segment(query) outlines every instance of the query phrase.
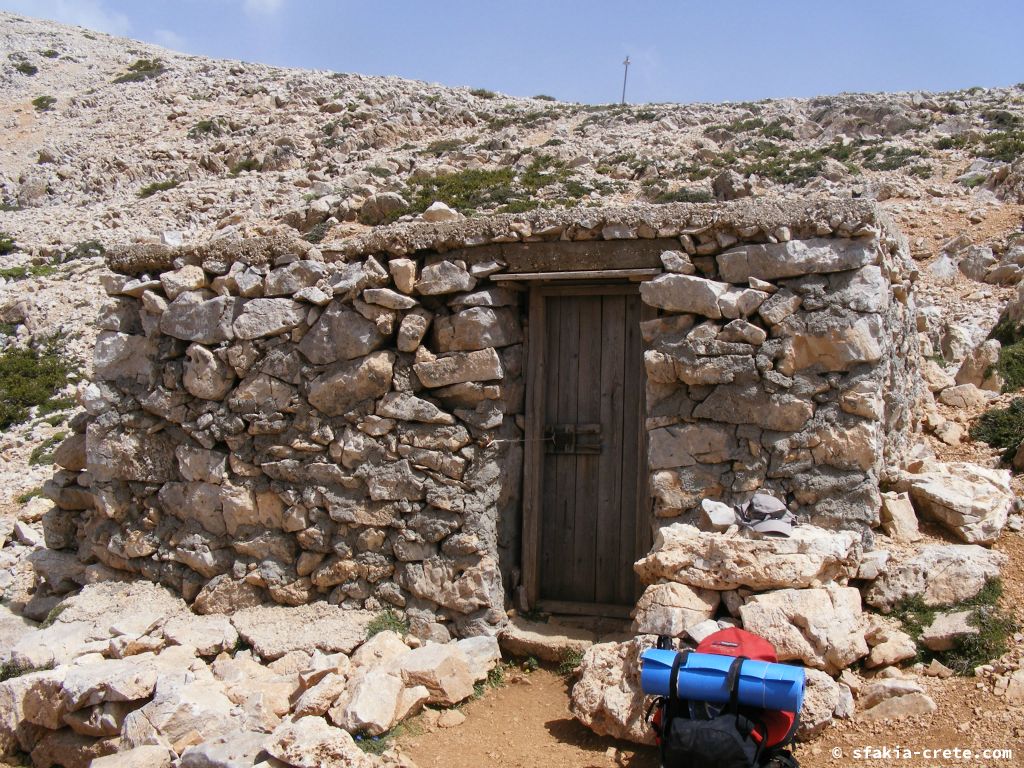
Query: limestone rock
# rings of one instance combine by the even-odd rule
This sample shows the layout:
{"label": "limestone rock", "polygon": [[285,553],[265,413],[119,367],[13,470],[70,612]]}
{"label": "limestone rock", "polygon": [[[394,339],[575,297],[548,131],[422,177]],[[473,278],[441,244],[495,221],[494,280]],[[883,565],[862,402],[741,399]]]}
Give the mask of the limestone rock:
{"label": "limestone rock", "polygon": [[731,288],[728,284],[683,274],[663,274],[649,281],[641,283],[640,290],[643,301],[647,304],[674,312],[699,314],[712,319],[722,318],[718,300]]}
{"label": "limestone rock", "polygon": [[130,749],[94,759],[89,768],[170,768],[174,755],[170,749],[157,745],[142,745]]}
{"label": "limestone rock", "polygon": [[329,710],[328,717],[331,722],[351,733],[365,733],[372,736],[379,735],[391,729],[396,722],[399,700],[403,691],[403,680],[396,674],[391,674],[387,669],[372,669],[358,672],[349,679],[344,691]]}
{"label": "limestone rock", "polygon": [[394,353],[386,351],[381,351],[353,361],[335,364],[311,382],[308,397],[310,404],[328,416],[342,415],[363,400],[380,397],[389,391],[393,375]]}
{"label": "limestone rock", "polygon": [[591,631],[581,628],[531,621],[518,616],[512,618],[499,635],[500,646],[509,654],[516,657],[533,657],[543,661],[558,663],[570,653],[581,653],[592,646],[595,641],[595,635]]}
{"label": "limestone rock", "polygon": [[422,295],[435,295],[473,290],[477,281],[461,266],[449,261],[441,261],[424,267],[416,284],[416,291]]}
{"label": "limestone rock", "polygon": [[797,526],[788,538],[749,539],[743,536],[701,531],[691,525],[677,523],[660,528],[657,534],[651,553],[636,563],[634,569],[644,583],[654,583],[660,580],[672,581],[703,589],[726,590],[742,587],[758,590],[813,586],[830,580],[841,581],[856,576],[860,558],[860,536],[850,531],[829,531],[811,526]]}
{"label": "limestone rock", "polygon": [[932,699],[922,692],[915,692],[904,695],[885,699],[871,707],[861,710],[859,718],[870,721],[899,719],[904,717],[921,716],[930,714],[939,709]]}
{"label": "limestone rock", "polygon": [[783,589],[752,596],[739,610],[744,628],[769,640],[776,648],[780,661],[799,659],[808,665],[832,674],[840,671],[869,652],[864,636],[865,629],[861,609],[861,597],[858,589],[830,584],[823,588],[801,589]]}
{"label": "limestone rock", "polygon": [[890,492],[882,494],[881,522],[883,529],[894,541],[902,543],[912,543],[922,538],[918,528],[918,520],[908,494]]}
{"label": "limestone rock", "polygon": [[696,418],[732,424],[754,424],[773,431],[795,432],[801,429],[814,414],[814,405],[809,401],[785,392],[770,394],[757,385],[737,384],[721,384],[702,402],[695,408],[693,414]]}
{"label": "limestone rock", "polygon": [[212,579],[201,589],[193,604],[193,609],[199,614],[230,614],[242,609],[256,607],[262,605],[266,600],[263,592],[260,588],[246,582],[233,579],[228,574],[223,574]]}
{"label": "limestone rock", "polygon": [[429,703],[451,706],[469,697],[473,693],[474,677],[473,670],[466,655],[456,643],[441,644],[430,643],[401,657],[398,669],[406,686],[423,685],[429,692]]}
{"label": "limestone rock", "polygon": [[834,713],[841,701],[841,688],[831,676],[817,669],[805,669],[806,687],[800,717],[800,723],[796,736],[800,741],[806,741],[820,735],[832,722]]}
{"label": "limestone rock", "polygon": [[184,367],[183,383],[188,392],[197,398],[209,400],[221,400],[228,394],[235,382],[235,376],[232,368],[204,346],[192,343],[186,351],[187,362]]}
{"label": "limestone rock", "polygon": [[463,216],[441,201],[435,201],[423,211],[420,218],[424,221],[434,223],[446,222],[459,220]]}
{"label": "limestone rock", "polygon": [[939,402],[952,407],[967,410],[974,410],[983,408],[987,404],[989,397],[973,383],[968,383],[946,388],[940,393],[938,398]]}
{"label": "limestone rock", "polygon": [[436,350],[440,352],[463,351],[471,351],[503,347],[521,342],[523,338],[517,311],[505,308],[471,307],[460,312],[437,318],[433,326],[433,335]]}
{"label": "limestone rock", "polygon": [[240,313],[233,323],[233,330],[236,337],[242,339],[255,339],[268,336],[275,336],[294,328],[305,320],[307,309],[303,304],[289,299],[252,299],[244,302]]}
{"label": "limestone rock", "polygon": [[955,380],[956,385],[971,384],[983,390],[994,392],[1000,392],[1004,383],[996,368],[999,361],[1001,346],[1000,342],[990,338],[977,347],[966,356],[956,373]]}
{"label": "limestone rock", "polygon": [[892,666],[904,661],[915,658],[917,654],[917,646],[913,639],[904,632],[893,630],[886,633],[883,640],[872,647],[865,665],[870,668]]}
{"label": "limestone rock", "polygon": [[435,388],[465,382],[490,381],[500,379],[504,376],[501,360],[493,348],[476,351],[452,353],[434,360],[425,360],[414,364],[413,368],[421,383],[428,388]]}
{"label": "limestone rock", "polygon": [[981,631],[970,622],[974,612],[970,610],[959,611],[938,614],[930,625],[924,628],[921,635],[921,642],[932,651],[943,651],[953,649],[959,640],[972,636],[977,636]]}
{"label": "limestone rock", "polygon": [[886,613],[904,599],[919,595],[927,605],[935,606],[952,604],[973,597],[983,588],[988,580],[998,577],[1000,568],[1008,561],[1006,555],[975,545],[929,545],[905,559],[891,560],[888,568],[864,590],[865,603]]}
{"label": "limestone rock", "polygon": [[240,731],[210,739],[184,750],[178,764],[180,768],[246,768],[255,764],[268,739],[268,734],[251,731]]}
{"label": "limestone rock", "polygon": [[312,363],[319,365],[329,364],[341,360],[350,360],[363,357],[378,349],[385,341],[385,337],[374,322],[347,308],[340,301],[334,301],[324,311],[299,343],[298,348],[304,357]]}
{"label": "limestone rock", "polygon": [[637,603],[632,631],[636,634],[663,635],[679,637],[691,626],[712,617],[717,609],[720,599],[720,593],[712,590],[694,589],[683,584],[669,582],[648,586]]}
{"label": "limestone rock", "polygon": [[644,720],[647,701],[640,684],[640,653],[650,647],[650,643],[637,638],[626,643],[603,643],[592,646],[584,654],[578,669],[578,677],[571,693],[570,708],[574,717],[599,735],[623,739],[642,744],[654,745],[654,734]]}
{"label": "limestone rock", "polygon": [[996,540],[1006,523],[1014,498],[1009,482],[1009,471],[989,469],[965,462],[947,464],[931,463],[922,474],[905,475],[913,503],[922,515],[938,521],[966,542],[973,544],[991,544]]}
{"label": "limestone rock", "polygon": [[323,718],[311,716],[284,720],[271,734],[265,748],[275,758],[295,768],[320,768],[331,765],[345,766],[349,768],[375,768],[376,762],[357,746],[349,733],[342,729],[331,726]]}
{"label": "limestone rock", "polygon": [[169,304],[167,309],[160,317],[160,332],[178,339],[206,344],[213,344],[234,339],[233,323],[238,310],[238,299],[231,297],[219,297],[197,302],[189,298],[190,294],[184,293]]}
{"label": "limestone rock", "polygon": [[211,656],[224,651],[231,651],[235,648],[239,635],[227,617],[215,614],[198,616],[190,615],[183,615],[172,618],[163,627],[163,635],[170,644],[194,647],[200,656]]}
{"label": "limestone rock", "polygon": [[769,281],[808,274],[816,274],[849,271],[877,262],[876,244],[874,240],[864,238],[855,240],[849,239],[830,239],[790,240],[786,242],[748,245],[727,250],[716,257],[721,279],[729,283],[746,284],[751,277]]}
{"label": "limestone rock", "polygon": [[312,653],[315,648],[325,653],[341,652],[350,653],[366,639],[366,627],[375,615],[370,611],[348,610],[322,602],[292,607],[277,606],[250,608],[235,613],[230,619],[240,635],[262,658],[269,660],[277,659],[294,649]]}

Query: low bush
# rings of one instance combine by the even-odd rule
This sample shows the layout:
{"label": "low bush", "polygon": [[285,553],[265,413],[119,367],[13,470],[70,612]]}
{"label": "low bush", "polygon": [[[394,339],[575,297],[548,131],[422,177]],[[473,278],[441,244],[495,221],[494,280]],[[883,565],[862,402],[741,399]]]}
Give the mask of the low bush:
{"label": "low bush", "polygon": [[403,635],[409,632],[409,624],[407,619],[392,609],[387,609],[374,617],[367,626],[367,637],[370,638],[381,632],[390,630]]}
{"label": "low bush", "polygon": [[245,171],[258,171],[260,168],[260,162],[251,156],[240,161],[232,166],[229,171],[232,176],[236,176]]}
{"label": "low bush", "polygon": [[180,183],[175,177],[167,180],[158,182],[154,182],[142,188],[138,194],[140,198],[148,198],[160,192],[169,190],[177,187]]}
{"label": "low bush", "polygon": [[204,135],[219,136],[224,132],[223,127],[219,121],[214,119],[204,119],[199,121],[189,130],[187,135],[191,138],[197,138]]}
{"label": "low bush", "polygon": [[55,97],[48,95],[44,95],[34,98],[31,103],[36,110],[40,112],[50,111],[57,101]]}
{"label": "low bush", "polygon": [[315,244],[322,242],[322,241],[329,230],[331,226],[326,222],[320,222],[312,227],[303,237],[305,241]]}
{"label": "low bush", "polygon": [[0,353],[0,430],[28,419],[30,409],[37,407],[41,415],[69,407],[72,403],[66,399],[57,397],[57,393],[72,380],[75,369],[57,342],[49,341],[38,349],[31,348],[11,347]]}
{"label": "low bush", "polygon": [[28,464],[33,465],[48,465],[53,463],[54,452],[56,448],[66,437],[66,433],[62,432],[58,432],[34,448],[30,455]]}
{"label": "low bush", "polygon": [[15,251],[17,247],[15,241],[12,236],[5,232],[0,231],[0,255],[6,255]]}
{"label": "low bush", "polygon": [[38,72],[38,68],[26,61],[22,61],[15,66],[15,70],[24,75],[29,76],[35,76]]}
{"label": "low bush", "polygon": [[973,440],[984,442],[995,448],[1003,450],[1002,459],[1007,462],[1011,462],[1024,439],[1024,398],[1017,397],[1013,399],[1007,408],[992,408],[981,415],[970,429],[970,436]]}
{"label": "low bush", "polygon": [[42,51],[40,55],[46,58],[54,59],[59,57],[59,52],[53,49],[49,49]]}
{"label": "low bush", "polygon": [[167,71],[167,69],[163,62],[158,57],[153,59],[140,59],[130,65],[127,72],[114,79],[113,83],[120,83],[139,82],[155,78]]}
{"label": "low bush", "polygon": [[470,95],[478,98],[487,99],[493,99],[498,95],[494,92],[486,89],[480,88],[474,88],[469,91]]}

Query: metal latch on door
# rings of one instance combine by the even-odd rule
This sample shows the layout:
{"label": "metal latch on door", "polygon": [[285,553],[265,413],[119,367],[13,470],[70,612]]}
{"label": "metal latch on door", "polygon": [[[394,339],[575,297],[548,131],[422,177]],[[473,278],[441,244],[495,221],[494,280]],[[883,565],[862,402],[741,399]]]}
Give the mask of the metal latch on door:
{"label": "metal latch on door", "polygon": [[602,449],[601,424],[556,424],[544,427],[545,453],[552,454],[600,454]]}

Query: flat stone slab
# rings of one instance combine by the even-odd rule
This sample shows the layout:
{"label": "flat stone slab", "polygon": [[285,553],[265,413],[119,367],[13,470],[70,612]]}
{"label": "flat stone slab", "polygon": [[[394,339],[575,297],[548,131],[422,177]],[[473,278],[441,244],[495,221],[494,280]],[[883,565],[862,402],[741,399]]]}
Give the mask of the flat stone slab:
{"label": "flat stone slab", "polygon": [[529,621],[520,617],[514,617],[499,635],[500,646],[508,654],[518,657],[534,657],[541,660],[555,663],[559,662],[571,651],[583,652],[594,644],[597,638],[593,632],[585,629]]}
{"label": "flat stone slab", "polygon": [[231,621],[241,637],[263,660],[275,660],[292,651],[299,650],[312,654],[315,649],[329,654],[340,652],[349,654],[366,640],[367,626],[375,616],[375,612],[340,608],[323,602],[298,606],[269,606],[244,609],[231,616]]}

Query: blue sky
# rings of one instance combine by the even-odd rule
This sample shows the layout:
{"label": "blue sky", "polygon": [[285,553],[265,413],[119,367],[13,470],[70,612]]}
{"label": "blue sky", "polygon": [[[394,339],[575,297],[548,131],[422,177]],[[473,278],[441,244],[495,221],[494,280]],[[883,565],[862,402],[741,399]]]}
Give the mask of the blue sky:
{"label": "blue sky", "polygon": [[1008,85],[1024,81],[1024,0],[700,0],[590,0],[584,3],[555,0],[379,0],[375,2],[343,0],[0,0],[0,9],[72,23],[207,56],[366,74],[390,74],[452,85],[483,87],[519,96],[547,94],[566,100],[599,103],[619,101],[625,55],[632,57],[627,97],[630,102],[735,101],[856,91],[947,90],[980,85]]}

